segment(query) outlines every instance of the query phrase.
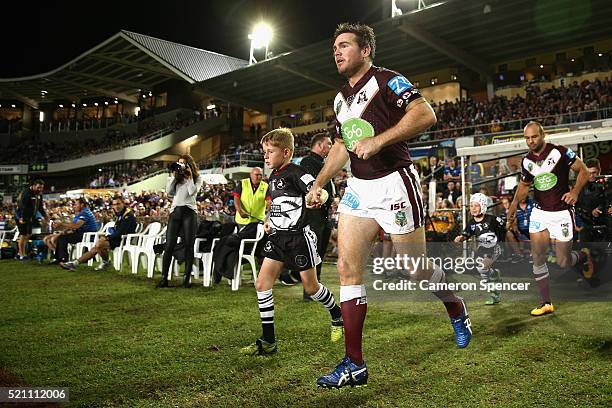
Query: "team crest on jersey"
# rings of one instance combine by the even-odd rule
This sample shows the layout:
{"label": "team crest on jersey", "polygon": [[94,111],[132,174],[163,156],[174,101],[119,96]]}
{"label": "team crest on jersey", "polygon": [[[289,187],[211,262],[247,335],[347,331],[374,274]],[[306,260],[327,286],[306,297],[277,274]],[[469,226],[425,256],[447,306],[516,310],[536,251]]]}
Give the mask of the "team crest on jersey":
{"label": "team crest on jersey", "polygon": [[406,214],[404,211],[400,211],[395,214],[395,224],[401,227],[404,227],[408,222]]}
{"label": "team crest on jersey", "polygon": [[528,166],[528,171],[530,171],[530,173],[533,169],[533,163],[529,163]]}
{"label": "team crest on jersey", "polygon": [[274,184],[275,188],[275,190],[281,190],[285,188],[285,183],[284,179],[280,178],[282,179],[277,179]]}
{"label": "team crest on jersey", "polygon": [[365,90],[363,90],[359,92],[356,103],[359,104],[369,101]]}

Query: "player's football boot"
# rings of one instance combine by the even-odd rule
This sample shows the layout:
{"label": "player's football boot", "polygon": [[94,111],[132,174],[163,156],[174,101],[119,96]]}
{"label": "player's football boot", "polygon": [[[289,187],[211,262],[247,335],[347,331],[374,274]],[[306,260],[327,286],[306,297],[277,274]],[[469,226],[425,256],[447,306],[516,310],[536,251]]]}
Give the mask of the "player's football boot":
{"label": "player's football boot", "polygon": [[269,355],[277,353],[278,349],[276,343],[269,343],[264,340],[260,338],[256,340],[256,342],[248,346],[241,348],[240,353],[244,355],[249,355],[253,356],[258,355]]}
{"label": "player's football boot", "polygon": [[340,320],[332,320],[331,325],[331,332],[330,336],[331,342],[336,342],[340,341],[343,337],[344,333],[344,327],[342,319],[338,319]]}
{"label": "player's football boot", "polygon": [[462,348],[467,347],[471,339],[472,333],[471,322],[468,313],[467,308],[462,298],[461,300],[463,310],[461,314],[458,318],[451,318],[451,323],[453,327],[455,334],[455,340],[457,347]]}
{"label": "player's football boot", "polygon": [[332,372],[326,375],[319,377],[317,381],[318,386],[326,388],[340,388],[346,386],[352,386],[350,387],[366,385],[368,378],[368,373],[366,364],[358,365],[354,363],[346,356],[336,367]]}
{"label": "player's football boot", "polygon": [[542,316],[544,315],[553,313],[555,309],[552,303],[545,303],[535,308],[529,313],[533,316]]}

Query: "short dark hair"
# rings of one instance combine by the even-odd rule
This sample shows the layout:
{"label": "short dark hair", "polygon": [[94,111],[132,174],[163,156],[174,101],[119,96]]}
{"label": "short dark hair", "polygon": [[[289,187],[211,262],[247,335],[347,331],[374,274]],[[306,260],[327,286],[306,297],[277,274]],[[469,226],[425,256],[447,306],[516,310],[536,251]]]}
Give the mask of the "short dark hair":
{"label": "short dark hair", "polygon": [[601,169],[600,162],[598,159],[593,158],[585,161],[585,166],[588,168],[594,168]]}
{"label": "short dark hair", "polygon": [[375,36],[374,31],[371,27],[365,24],[357,23],[350,23],[346,22],[338,25],[334,33],[334,40],[341,34],[346,33],[350,33],[355,34],[357,38],[357,42],[360,48],[368,46],[371,50],[370,58],[374,60],[375,56],[376,40]]}
{"label": "short dark hair", "polygon": [[124,202],[124,199],[122,195],[115,195],[112,197],[112,201],[119,200],[117,201]]}
{"label": "short dark hair", "polygon": [[88,207],[89,207],[89,201],[84,197],[79,197],[76,201],[83,205],[83,206]]}
{"label": "short dark hair", "polygon": [[37,179],[33,180],[30,184],[31,186],[36,185],[45,185],[45,182],[41,179]]}
{"label": "short dark hair", "polygon": [[325,132],[315,134],[311,139],[311,141],[310,145],[311,149],[316,145],[321,142],[325,139],[331,137]]}

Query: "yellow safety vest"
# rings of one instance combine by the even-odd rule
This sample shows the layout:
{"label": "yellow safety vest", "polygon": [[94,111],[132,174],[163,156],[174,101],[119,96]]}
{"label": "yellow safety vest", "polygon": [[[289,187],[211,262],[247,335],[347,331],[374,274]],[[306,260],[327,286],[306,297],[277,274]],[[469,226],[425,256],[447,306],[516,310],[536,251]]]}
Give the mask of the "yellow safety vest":
{"label": "yellow safety vest", "polygon": [[244,218],[236,211],[235,220],[237,224],[244,225],[255,222],[263,222],[265,216],[266,206],[266,197],[268,186],[266,182],[261,181],[256,191],[254,192],[249,178],[241,180],[242,186],[242,191],[240,197],[241,208],[251,216]]}

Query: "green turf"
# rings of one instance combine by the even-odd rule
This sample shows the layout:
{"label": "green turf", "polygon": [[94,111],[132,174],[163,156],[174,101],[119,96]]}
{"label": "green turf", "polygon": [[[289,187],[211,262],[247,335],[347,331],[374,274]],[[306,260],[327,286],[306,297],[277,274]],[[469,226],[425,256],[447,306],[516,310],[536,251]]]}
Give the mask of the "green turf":
{"label": "green turf", "polygon": [[[540,406],[557,407],[612,406],[612,305],[603,302],[562,303],[554,315],[536,319],[526,315],[534,303],[503,303],[495,308],[471,303],[471,315],[476,335],[468,348],[460,351],[453,344],[452,329],[439,302],[370,303],[363,347],[370,372],[369,386],[355,389],[325,390],[316,388],[315,379],[330,370],[343,357],[343,344],[329,344],[328,314],[319,304],[301,302],[301,287],[275,287],[276,325],[280,353],[272,357],[243,357],[238,349],[255,340],[261,332],[253,284],[246,284],[237,292],[231,292],[227,283],[208,290],[199,284],[188,290],[176,288],[155,290],[153,281],[126,273],[96,272],[83,266],[73,273],[56,267],[22,264],[15,261],[0,261],[0,367],[4,372],[4,387],[16,379],[31,386],[69,386],[72,406],[95,407],[352,407],[397,407]],[[324,279],[337,296],[337,278],[333,266],[325,266]]]}

